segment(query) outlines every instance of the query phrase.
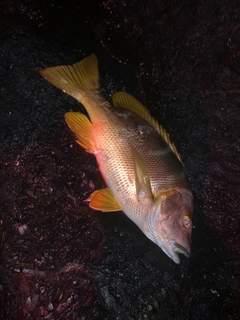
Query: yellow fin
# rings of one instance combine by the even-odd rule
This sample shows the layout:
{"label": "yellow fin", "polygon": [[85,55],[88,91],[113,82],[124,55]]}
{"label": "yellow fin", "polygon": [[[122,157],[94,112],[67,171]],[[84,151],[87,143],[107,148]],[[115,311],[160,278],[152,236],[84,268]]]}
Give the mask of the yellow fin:
{"label": "yellow fin", "polygon": [[179,160],[182,164],[182,161],[180,155],[177,150],[173,142],[171,142],[169,134],[166,131],[150,114],[150,113],[144,105],[135,98],[129,94],[125,92],[118,92],[113,95],[112,99],[114,106],[119,107],[130,110],[131,111],[136,114],[140,117],[142,118],[155,128],[165,141],[168,144]]}
{"label": "yellow fin", "polygon": [[85,201],[89,201],[90,202],[89,205],[92,209],[99,210],[103,212],[107,212],[120,211],[122,210],[121,206],[109,188],[104,188],[106,189],[97,190],[92,193]]}
{"label": "yellow fin", "polygon": [[66,112],[64,116],[67,123],[71,130],[74,132],[78,139],[78,140],[75,141],[84,148],[87,152],[92,153],[93,153],[94,149],[93,143],[91,139],[91,135],[90,130],[91,123],[89,119],[85,115],[78,112]]}
{"label": "yellow fin", "polygon": [[136,192],[138,200],[141,200],[145,198],[152,198],[152,193],[151,186],[147,170],[143,161],[141,157],[137,151],[133,146],[131,146],[131,150],[132,150],[134,164],[135,176]]}
{"label": "yellow fin", "polygon": [[62,65],[54,67],[46,68],[38,71],[42,76],[52,84],[58,88],[61,89],[81,102],[85,91],[96,91],[99,87],[99,77],[98,62],[97,58],[93,53],[91,55],[72,65]]}
{"label": "yellow fin", "polygon": [[170,196],[179,191],[176,189],[168,189],[170,190],[165,190],[161,192],[160,191],[160,195],[163,197],[164,195],[165,197]]}

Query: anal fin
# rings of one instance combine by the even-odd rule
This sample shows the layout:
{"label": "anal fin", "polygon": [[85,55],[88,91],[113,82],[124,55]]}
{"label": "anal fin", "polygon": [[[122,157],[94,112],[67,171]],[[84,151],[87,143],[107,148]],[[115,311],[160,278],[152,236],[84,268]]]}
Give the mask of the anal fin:
{"label": "anal fin", "polygon": [[106,189],[102,189],[94,191],[85,201],[88,201],[91,208],[97,210],[104,212],[109,212],[120,211],[122,210],[121,206],[109,188],[104,188]]}
{"label": "anal fin", "polygon": [[95,152],[94,151],[94,147],[91,135],[91,131],[90,129],[92,124],[91,123],[87,116],[81,113],[77,112],[68,112],[64,115],[67,123],[70,129],[74,132],[77,137],[77,138],[76,142],[88,152],[91,153]]}

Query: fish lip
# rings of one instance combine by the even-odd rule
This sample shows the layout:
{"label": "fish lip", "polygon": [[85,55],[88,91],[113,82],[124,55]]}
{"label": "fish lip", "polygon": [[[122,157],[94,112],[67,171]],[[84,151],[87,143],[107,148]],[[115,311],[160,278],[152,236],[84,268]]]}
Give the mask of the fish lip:
{"label": "fish lip", "polygon": [[174,240],[173,240],[170,245],[172,253],[172,257],[171,257],[175,263],[179,264],[180,263],[180,259],[179,254],[183,254],[185,257],[189,258],[190,256],[190,252],[180,244]]}

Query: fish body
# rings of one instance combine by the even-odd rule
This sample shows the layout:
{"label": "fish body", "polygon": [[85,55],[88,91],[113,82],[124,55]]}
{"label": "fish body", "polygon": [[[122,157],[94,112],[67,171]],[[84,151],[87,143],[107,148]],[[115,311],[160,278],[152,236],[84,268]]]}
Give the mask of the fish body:
{"label": "fish body", "polygon": [[107,212],[121,210],[142,230],[145,235],[155,243],[176,263],[180,262],[178,252],[189,257],[190,251],[192,224],[193,204],[191,189],[179,155],[165,130],[153,119],[148,111],[138,100],[124,92],[113,94],[113,106],[101,96],[99,88],[99,80],[98,61],[94,54],[71,66],[58,66],[40,70],[40,74],[57,87],[65,91],[83,104],[87,111],[89,118],[83,114],[76,112],[66,112],[65,118],[70,128],[75,134],[77,138],[76,142],[88,152],[95,155],[101,173],[108,188],[94,191],[87,200],[91,208]]}

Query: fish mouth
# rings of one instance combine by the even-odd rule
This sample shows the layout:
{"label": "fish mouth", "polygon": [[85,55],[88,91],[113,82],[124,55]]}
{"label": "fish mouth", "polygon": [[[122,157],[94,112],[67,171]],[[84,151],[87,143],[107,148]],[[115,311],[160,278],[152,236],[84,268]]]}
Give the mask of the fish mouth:
{"label": "fish mouth", "polygon": [[180,263],[180,261],[179,254],[183,254],[185,257],[189,258],[190,256],[190,252],[180,244],[178,242],[174,241],[172,241],[171,244],[171,257],[174,262],[178,264]]}

